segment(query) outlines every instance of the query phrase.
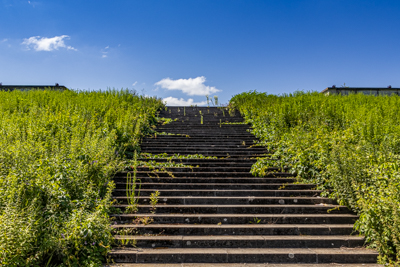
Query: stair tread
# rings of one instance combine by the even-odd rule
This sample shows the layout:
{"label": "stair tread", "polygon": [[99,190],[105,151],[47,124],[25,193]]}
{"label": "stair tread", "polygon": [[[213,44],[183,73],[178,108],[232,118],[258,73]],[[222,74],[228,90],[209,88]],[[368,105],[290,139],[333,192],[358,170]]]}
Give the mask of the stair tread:
{"label": "stair tread", "polygon": [[[183,199],[181,198],[188,199],[280,199],[284,200],[303,199],[310,199],[327,200],[331,200],[330,198],[318,197],[305,197],[301,196],[297,197],[270,197],[250,196],[229,196],[225,197],[211,196],[164,196],[166,197],[161,196],[160,198],[171,199]],[[124,196],[121,196],[117,197],[113,197],[116,199],[128,199],[128,197]],[[147,196],[139,196],[138,198],[148,199],[151,197]]]}
{"label": "stair tread", "polygon": [[119,239],[149,240],[362,240],[366,239],[362,236],[338,235],[199,235],[162,235],[158,236],[142,235],[115,235],[114,238]]}
{"label": "stair tread", "polygon": [[[191,217],[195,218],[202,217],[202,218],[207,217],[214,217],[218,218],[223,217],[229,218],[230,217],[238,217],[238,214],[200,214],[202,213],[194,214],[178,213],[164,214],[142,213],[136,213],[132,214],[126,213],[124,214],[112,214],[109,216],[113,217],[117,216],[124,217],[124,216],[129,217],[173,217],[173,218],[178,217],[186,217],[190,218]],[[240,214],[240,217],[253,218],[257,217],[258,218],[273,218],[286,217],[284,218],[293,217],[302,217],[306,218],[321,217],[336,217],[343,218],[347,217],[352,218],[358,218],[358,215],[350,214],[271,214],[256,214],[250,213],[252,214]]]}
{"label": "stair tread", "polygon": [[[331,207],[344,208],[342,209],[348,208],[345,206],[335,204],[323,203],[322,203],[320,204],[233,204],[235,205],[227,204],[218,204],[214,205],[206,204],[170,204],[172,205],[166,204],[160,204],[154,205],[158,208],[167,207],[204,207],[204,206],[212,208],[213,207],[266,207],[264,208],[273,207],[278,207],[282,208],[289,207],[307,208],[312,207],[324,207],[328,206]],[[129,206],[124,204],[121,204],[117,205],[111,205],[114,207],[125,207]],[[152,207],[152,205],[139,204],[138,207]]]}
{"label": "stair tread", "polygon": [[376,267],[382,267],[385,265],[375,264],[370,264],[366,263],[362,264],[357,263],[349,264],[336,263],[330,264],[307,264],[303,263],[293,264],[266,263],[178,263],[176,264],[172,263],[168,264],[160,263],[159,264],[155,263],[134,263],[136,264],[128,263],[115,263],[110,265],[106,265],[106,267],[166,267],[317,267]]}
{"label": "stair tread", "polygon": [[225,228],[229,229],[244,228],[258,228],[269,229],[284,228],[282,229],[289,228],[341,228],[345,227],[349,228],[353,228],[354,224],[223,224],[219,225],[213,224],[150,224],[146,225],[142,224],[119,224],[111,226],[114,228],[129,228],[133,227],[140,228],[161,228],[159,227],[166,228]]}
{"label": "stair tread", "polygon": [[274,254],[285,254],[283,255],[292,254],[359,254],[371,254],[378,255],[378,253],[372,249],[362,248],[351,248],[343,247],[341,248],[166,248],[162,249],[142,248],[121,248],[117,249],[115,248],[109,253],[114,254],[114,253],[131,254],[143,253],[156,254],[198,254],[196,253],[205,254]]}

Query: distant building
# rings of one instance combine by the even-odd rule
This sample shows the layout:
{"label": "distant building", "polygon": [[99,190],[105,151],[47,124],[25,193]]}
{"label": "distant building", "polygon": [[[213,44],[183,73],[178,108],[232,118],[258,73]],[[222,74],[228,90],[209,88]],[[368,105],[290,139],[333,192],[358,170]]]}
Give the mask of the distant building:
{"label": "distant building", "polygon": [[62,85],[60,85],[57,83],[54,85],[2,85],[0,82],[0,91],[9,91],[18,90],[22,91],[33,90],[61,90],[59,91],[69,90],[69,89]]}
{"label": "distant building", "polygon": [[400,88],[392,88],[391,86],[379,88],[369,87],[341,87],[331,86],[333,87],[328,87],[321,92],[322,93],[326,95],[337,94],[345,95],[361,93],[367,95],[376,95],[374,96],[383,95],[391,95],[393,94],[400,95]]}

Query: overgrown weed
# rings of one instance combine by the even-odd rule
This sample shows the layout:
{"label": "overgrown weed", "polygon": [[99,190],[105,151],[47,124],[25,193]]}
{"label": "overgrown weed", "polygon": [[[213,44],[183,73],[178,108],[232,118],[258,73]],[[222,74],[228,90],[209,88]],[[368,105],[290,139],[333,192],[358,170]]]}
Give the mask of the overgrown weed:
{"label": "overgrown weed", "polygon": [[381,263],[387,263],[395,266],[400,264],[400,170],[399,166],[400,152],[400,97],[396,95],[388,96],[350,95],[346,96],[336,95],[328,96],[314,92],[300,92],[279,96],[252,91],[234,96],[230,102],[230,110],[239,109],[246,121],[252,125],[252,132],[261,140],[260,144],[268,148],[274,160],[261,159],[251,168],[254,175],[266,175],[269,166],[288,168],[302,181],[317,184],[317,189],[330,189],[330,197],[337,199],[341,205],[346,205],[359,214],[360,218],[355,225],[356,229],[365,236],[370,246],[376,248],[380,254],[379,258]]}
{"label": "overgrown weed", "polygon": [[150,125],[156,123],[155,112],[164,105],[159,99],[140,96],[134,92],[110,90],[101,92],[53,91],[24,91],[0,92],[0,266],[101,266],[109,250],[112,239],[109,215],[111,204],[111,193],[114,187],[112,176],[124,167],[127,158],[133,158],[135,152],[139,150],[140,140],[143,135],[152,131]]}

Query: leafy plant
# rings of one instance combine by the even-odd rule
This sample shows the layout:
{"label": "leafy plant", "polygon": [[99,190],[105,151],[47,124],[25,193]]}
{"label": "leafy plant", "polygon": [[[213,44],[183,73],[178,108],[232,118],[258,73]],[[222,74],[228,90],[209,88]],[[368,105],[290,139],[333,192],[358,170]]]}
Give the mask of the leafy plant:
{"label": "leafy plant", "polygon": [[158,190],[156,191],[155,192],[150,194],[150,203],[152,207],[151,208],[151,212],[154,213],[156,212],[156,206],[158,202],[158,198],[160,194],[160,193]]}
{"label": "leafy plant", "polygon": [[249,221],[250,224],[259,224],[261,221],[261,219],[258,219],[256,216],[255,218],[254,216],[253,221]]}

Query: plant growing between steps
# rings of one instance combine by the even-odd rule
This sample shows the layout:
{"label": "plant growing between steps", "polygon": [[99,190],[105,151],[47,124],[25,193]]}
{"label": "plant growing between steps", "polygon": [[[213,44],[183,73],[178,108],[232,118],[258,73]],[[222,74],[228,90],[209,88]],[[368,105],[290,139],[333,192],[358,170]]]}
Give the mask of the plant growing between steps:
{"label": "plant growing between steps", "polygon": [[138,231],[136,228],[124,227],[122,228],[114,228],[112,232],[114,236],[114,246],[121,247],[131,246],[132,247],[136,247],[137,242],[136,239],[129,237],[131,238],[122,238],[125,236],[133,236],[138,235]]}
{"label": "plant growing between steps", "polygon": [[253,221],[249,221],[250,224],[259,224],[261,221],[261,219],[258,219],[256,216],[255,218],[254,216]]}
{"label": "plant growing between steps", "polygon": [[158,190],[153,193],[151,193],[150,198],[150,203],[152,207],[151,208],[151,213],[155,213],[156,211],[156,207],[158,202],[158,198],[160,194],[160,193]]}
{"label": "plant growing between steps", "polygon": [[[130,171],[127,175],[126,185],[126,189],[127,199],[128,205],[125,210],[125,213],[136,213],[138,210],[138,203],[140,195],[141,183],[140,179],[136,179],[137,167],[137,153],[135,152],[134,158],[134,162],[132,166],[133,170],[133,177]],[[136,189],[138,185],[138,191],[136,194]]]}

